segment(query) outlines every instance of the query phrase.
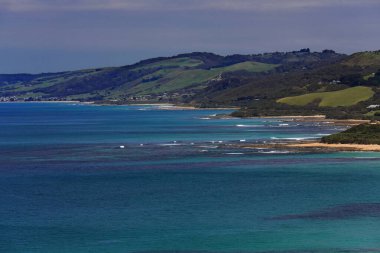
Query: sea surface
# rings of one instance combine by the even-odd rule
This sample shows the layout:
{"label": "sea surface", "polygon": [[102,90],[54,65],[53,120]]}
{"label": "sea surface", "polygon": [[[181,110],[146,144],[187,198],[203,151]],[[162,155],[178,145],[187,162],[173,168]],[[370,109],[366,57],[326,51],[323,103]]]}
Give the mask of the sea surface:
{"label": "sea surface", "polygon": [[162,110],[154,106],[101,106],[61,103],[0,103],[0,253],[118,253],[141,252],[347,252],[380,252],[380,154],[365,152],[295,152],[283,150],[241,148],[235,144],[316,138],[342,130],[331,124],[288,122],[278,119],[215,119],[209,115],[231,112],[216,110]]}

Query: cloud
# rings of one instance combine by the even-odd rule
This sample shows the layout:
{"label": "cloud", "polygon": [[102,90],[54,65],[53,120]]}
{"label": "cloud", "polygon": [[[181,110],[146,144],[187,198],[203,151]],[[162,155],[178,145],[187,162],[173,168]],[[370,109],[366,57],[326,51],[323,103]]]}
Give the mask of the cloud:
{"label": "cloud", "polygon": [[0,0],[0,10],[12,12],[47,11],[87,11],[108,10],[131,11],[135,10],[148,11],[190,11],[213,10],[242,11],[276,11],[295,10],[322,7],[347,6],[365,6],[380,5],[379,0],[363,0],[359,1],[355,0]]}

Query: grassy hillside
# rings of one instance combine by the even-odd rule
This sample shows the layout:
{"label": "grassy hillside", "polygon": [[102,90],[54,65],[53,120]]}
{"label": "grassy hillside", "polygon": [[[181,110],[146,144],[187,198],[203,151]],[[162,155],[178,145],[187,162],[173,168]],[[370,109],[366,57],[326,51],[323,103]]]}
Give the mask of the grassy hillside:
{"label": "grassy hillside", "polygon": [[238,113],[245,116],[256,115],[272,115],[295,114],[301,115],[320,114],[332,115],[332,117],[370,117],[369,105],[380,104],[380,93],[376,93],[380,86],[380,52],[363,52],[347,56],[330,50],[319,52],[312,52],[308,49],[302,49],[298,51],[266,53],[262,54],[221,56],[216,54],[200,52],[148,59],[135,64],[118,67],[92,69],[33,75],[28,74],[0,75],[0,101],[19,100],[70,100],[93,101],[117,103],[162,102],[183,103],[206,107],[215,106],[238,106],[243,109]]}
{"label": "grassy hillside", "polygon": [[354,144],[376,144],[380,145],[380,124],[360,124],[362,125],[355,126],[343,132],[323,137],[322,140],[323,143],[331,143]]}
{"label": "grassy hillside", "polygon": [[127,100],[132,96],[151,96],[156,97],[168,93],[171,98],[174,93],[179,94],[175,99],[183,95],[195,97],[211,85],[224,80],[224,76],[229,73],[238,73],[239,77],[243,78],[247,77],[254,78],[264,75],[277,72],[291,72],[298,69],[307,68],[313,68],[315,64],[320,64],[341,59],[344,56],[328,50],[323,52],[310,52],[309,48],[303,50],[284,53],[277,52],[253,55],[239,55],[221,56],[210,53],[190,53],[166,58],[162,57],[145,60],[132,65],[113,68],[102,68],[67,72],[32,75],[27,74],[11,75],[0,75],[0,97],[32,98],[47,99],[51,98],[64,99],[74,98],[84,100],[112,100],[116,99],[122,101]]}
{"label": "grassy hillside", "polygon": [[213,79],[217,78],[220,74],[237,71],[244,71],[254,73],[270,71],[279,65],[254,62],[242,62],[230,66],[208,69],[199,69],[178,67],[167,69],[161,69],[142,78],[142,80],[132,87],[127,89],[124,84],[114,92],[120,94],[140,95],[157,94],[181,90],[192,87],[196,89],[200,89],[206,87],[205,83]]}
{"label": "grassy hillside", "polygon": [[203,62],[203,61],[197,59],[193,59],[189,57],[178,57],[180,58],[167,59],[158,61],[153,63],[147,64],[133,68],[133,70],[145,69],[160,68],[177,68],[192,67],[196,67],[204,63]]}
{"label": "grassy hillside", "polygon": [[226,67],[217,68],[211,69],[217,71],[220,73],[223,72],[245,71],[252,72],[265,72],[271,70],[276,67],[280,65],[278,64],[269,64],[257,62],[246,61],[246,62],[239,63],[231,65]]}
{"label": "grassy hillside", "polygon": [[354,105],[360,102],[365,101],[369,99],[374,95],[374,91],[369,87],[357,86],[359,87],[355,87],[337,91],[327,92],[312,93],[298,96],[291,97],[287,97],[277,100],[278,103],[282,103],[290,105],[303,106],[313,103],[318,103],[318,106],[323,107],[328,107],[349,106]]}
{"label": "grassy hillside", "polygon": [[372,52],[362,52],[356,53],[352,55],[344,61],[342,63],[343,65],[350,66],[370,67],[371,66],[379,66],[380,64],[380,51],[374,51]]}
{"label": "grassy hillside", "polygon": [[[194,93],[206,87],[208,82],[216,78],[223,73],[234,72],[239,72],[256,73],[269,71],[280,65],[274,64],[246,61],[238,62],[239,60],[246,60],[246,57],[229,59],[219,56],[207,53],[195,53],[175,57],[150,59],[133,65],[116,68],[102,68],[52,74],[30,75],[0,75],[0,96],[16,96],[19,98],[42,99],[52,97],[69,99],[90,100],[126,100],[132,96],[139,97],[144,96],[161,96],[168,93],[178,93],[183,94]],[[229,64],[229,62],[237,62],[239,63]]]}

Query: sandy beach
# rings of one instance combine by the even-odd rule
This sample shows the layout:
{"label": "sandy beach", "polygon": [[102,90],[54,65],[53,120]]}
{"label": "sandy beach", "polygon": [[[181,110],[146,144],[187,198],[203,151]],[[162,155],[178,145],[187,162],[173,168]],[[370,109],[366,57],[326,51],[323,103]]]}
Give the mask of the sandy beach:
{"label": "sandy beach", "polygon": [[316,141],[312,142],[304,142],[273,143],[268,143],[244,144],[242,145],[238,144],[235,146],[239,148],[256,149],[266,149],[287,150],[291,150],[299,152],[307,151],[314,152],[318,151],[328,152],[351,151],[359,151],[376,152],[380,152],[380,145],[353,144],[333,144],[321,143]]}
{"label": "sandy beach", "polygon": [[310,143],[297,143],[287,144],[283,145],[286,147],[295,148],[315,148],[330,149],[340,151],[375,151],[379,152],[380,150],[380,145],[366,144],[331,144],[325,143],[314,142]]}

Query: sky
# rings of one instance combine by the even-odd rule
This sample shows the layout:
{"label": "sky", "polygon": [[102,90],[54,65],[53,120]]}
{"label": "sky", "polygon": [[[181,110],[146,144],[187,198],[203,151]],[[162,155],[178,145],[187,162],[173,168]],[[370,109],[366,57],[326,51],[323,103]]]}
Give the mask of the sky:
{"label": "sky", "polygon": [[133,63],[147,58],[199,51],[204,52],[211,52],[224,55],[235,54],[251,54],[278,51],[291,51],[309,47],[312,51],[329,49],[348,54],[356,51],[380,50],[380,0],[0,0],[0,73],[28,73],[53,72],[96,67],[119,66]]}

